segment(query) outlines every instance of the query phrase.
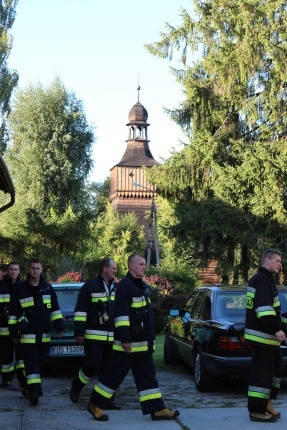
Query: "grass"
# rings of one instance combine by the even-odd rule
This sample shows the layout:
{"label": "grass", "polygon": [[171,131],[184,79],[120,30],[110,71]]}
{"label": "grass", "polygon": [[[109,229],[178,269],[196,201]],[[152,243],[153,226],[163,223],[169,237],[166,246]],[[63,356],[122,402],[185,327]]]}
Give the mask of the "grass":
{"label": "grass", "polygon": [[153,356],[156,367],[163,370],[167,368],[167,367],[164,362],[163,355],[163,351],[165,335],[163,334],[156,336],[156,348],[154,353]]}

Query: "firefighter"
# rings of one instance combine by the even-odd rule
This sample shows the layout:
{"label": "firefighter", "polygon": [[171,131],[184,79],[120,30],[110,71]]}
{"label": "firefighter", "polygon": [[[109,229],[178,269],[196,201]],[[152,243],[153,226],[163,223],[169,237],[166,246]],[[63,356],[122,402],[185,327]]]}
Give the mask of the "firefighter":
{"label": "firefighter", "polygon": [[280,412],[276,411],[272,406],[271,399],[276,399],[281,380],[283,366],[283,362],[280,344],[286,339],[280,314],[280,303],[274,277],[281,269],[281,255],[279,251],[272,249],[268,249],[263,252],[260,266],[257,273],[251,277],[249,281],[246,299],[246,309],[245,340],[252,345],[252,351],[248,395],[248,408],[251,421],[264,422],[275,422],[280,416]]}
{"label": "firefighter", "polygon": [[[8,316],[9,314],[8,309],[11,297],[14,295],[16,289],[20,282],[19,273],[20,275],[20,268],[18,263],[12,260],[7,267],[7,272],[4,276],[2,281],[0,281],[0,357],[2,381],[0,385],[2,387],[9,387],[13,379],[14,371],[14,365],[16,365],[16,371],[17,377],[20,387],[24,387],[26,382],[24,374],[24,363],[21,355],[20,344],[15,345],[9,335],[8,324]],[[13,362],[15,357],[15,363]]]}
{"label": "firefighter", "polygon": [[109,399],[113,396],[115,391],[124,379],[130,369],[132,370],[143,414],[151,414],[152,420],[168,420],[176,418],[180,415],[178,410],[172,411],[165,407],[156,377],[155,367],[152,354],[155,346],[155,338],[153,314],[149,296],[151,290],[142,280],[146,267],[146,260],[140,254],[132,254],[128,260],[129,273],[119,282],[116,290],[114,314],[115,336],[113,347],[113,352],[108,358],[108,362],[92,392],[87,408],[96,421],[106,421],[110,418],[102,410],[107,407]]}
{"label": "firefighter", "polygon": [[[97,276],[89,280],[81,287],[75,308],[74,323],[75,321],[75,336],[77,343],[81,344],[85,341],[85,360],[79,372],[72,381],[70,392],[70,398],[73,403],[77,403],[82,389],[90,380],[94,376],[100,371],[106,361],[107,357],[111,350],[114,337],[114,329],[112,312],[115,294],[116,283],[115,279],[117,268],[115,261],[110,258],[105,258],[100,262],[99,272]],[[112,398],[109,404],[109,409],[121,409],[121,407],[116,405]]]}
{"label": "firefighter", "polygon": [[26,381],[26,387],[22,390],[22,394],[26,394],[33,406],[37,405],[39,397],[43,394],[42,391],[40,370],[43,359],[49,345],[51,332],[51,321],[60,338],[62,338],[64,333],[64,324],[62,315],[60,311],[56,294],[52,286],[46,282],[42,275],[42,263],[37,259],[32,259],[29,264],[27,280],[20,283],[10,301],[9,314],[9,329],[10,335],[15,343],[20,342],[25,369]]}

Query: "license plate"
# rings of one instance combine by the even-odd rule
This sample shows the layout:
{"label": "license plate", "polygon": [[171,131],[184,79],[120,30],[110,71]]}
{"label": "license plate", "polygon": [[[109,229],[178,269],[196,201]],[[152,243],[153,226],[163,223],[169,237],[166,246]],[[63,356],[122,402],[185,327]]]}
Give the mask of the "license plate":
{"label": "license plate", "polygon": [[84,346],[51,346],[50,349],[50,355],[69,355],[84,354]]}

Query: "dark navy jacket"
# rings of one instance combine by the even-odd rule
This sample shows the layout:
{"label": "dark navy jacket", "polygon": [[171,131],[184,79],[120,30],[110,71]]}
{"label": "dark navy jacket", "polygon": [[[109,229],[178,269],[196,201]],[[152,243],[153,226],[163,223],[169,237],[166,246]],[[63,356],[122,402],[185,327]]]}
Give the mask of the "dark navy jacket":
{"label": "dark navy jacket", "polygon": [[75,337],[84,337],[85,340],[92,341],[99,343],[106,342],[112,342],[114,338],[113,307],[115,295],[116,282],[111,283],[109,286],[100,275],[85,282],[79,292],[77,302],[75,308],[74,320],[75,324]]}
{"label": "dark navy jacket", "polygon": [[52,286],[43,279],[42,275],[40,278],[40,283],[38,287],[35,287],[30,284],[28,275],[27,280],[20,283],[11,299],[9,307],[9,331],[12,338],[20,337],[20,343],[25,344],[32,344],[40,345],[50,343],[51,323],[52,322],[57,333],[64,332],[64,323],[57,299],[56,293]]}

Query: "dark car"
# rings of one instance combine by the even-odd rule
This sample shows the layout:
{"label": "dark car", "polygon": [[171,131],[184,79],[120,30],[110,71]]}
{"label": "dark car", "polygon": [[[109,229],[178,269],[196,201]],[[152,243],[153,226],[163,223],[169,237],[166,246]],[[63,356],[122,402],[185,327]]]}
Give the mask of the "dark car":
{"label": "dark car", "polygon": [[76,283],[62,283],[52,284],[57,295],[59,304],[64,320],[65,332],[63,338],[60,340],[52,325],[51,337],[51,341],[47,358],[50,359],[60,359],[67,358],[71,359],[76,358],[83,358],[85,354],[84,345],[77,344],[74,335],[74,311],[79,291],[83,283],[78,282]]}
{"label": "dark car", "polygon": [[[207,391],[213,387],[217,378],[224,379],[234,377],[248,376],[251,358],[251,348],[244,340],[246,286],[212,286],[208,287],[201,287],[194,290],[183,309],[171,309],[164,346],[164,360],[166,364],[175,364],[179,361],[183,361],[194,369],[194,381],[198,391]],[[287,311],[287,289],[279,286],[278,290],[283,313]],[[281,345],[284,358],[284,375],[287,371],[287,348],[285,343]]]}

